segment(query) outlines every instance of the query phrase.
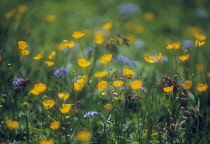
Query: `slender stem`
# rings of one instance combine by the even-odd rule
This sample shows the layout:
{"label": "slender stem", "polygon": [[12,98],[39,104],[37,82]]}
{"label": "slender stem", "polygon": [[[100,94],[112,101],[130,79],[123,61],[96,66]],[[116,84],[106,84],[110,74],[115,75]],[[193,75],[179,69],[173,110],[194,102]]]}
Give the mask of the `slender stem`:
{"label": "slender stem", "polygon": [[175,75],[177,75],[177,59],[176,54],[174,49],[173,48],[173,52],[175,60]]}
{"label": "slender stem", "polygon": [[29,137],[30,139],[29,135],[29,131],[28,122],[28,114],[26,110],[26,115],[25,116],[26,120],[26,124],[27,134],[27,138],[29,144],[30,142]]}

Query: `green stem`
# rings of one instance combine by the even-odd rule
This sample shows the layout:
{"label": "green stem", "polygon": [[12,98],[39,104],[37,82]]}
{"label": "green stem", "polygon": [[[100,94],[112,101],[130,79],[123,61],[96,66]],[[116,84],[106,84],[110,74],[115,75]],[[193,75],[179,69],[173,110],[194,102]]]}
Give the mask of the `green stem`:
{"label": "green stem", "polygon": [[29,138],[29,133],[28,120],[28,114],[26,110],[26,117],[25,115],[26,120],[26,124],[27,134],[27,138],[29,144],[30,142],[30,138],[29,140],[30,136]]}

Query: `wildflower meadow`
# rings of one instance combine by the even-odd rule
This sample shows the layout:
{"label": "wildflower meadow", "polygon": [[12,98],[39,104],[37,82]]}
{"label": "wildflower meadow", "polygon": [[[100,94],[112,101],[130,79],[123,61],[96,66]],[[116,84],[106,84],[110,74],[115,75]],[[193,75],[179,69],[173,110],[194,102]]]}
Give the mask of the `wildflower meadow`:
{"label": "wildflower meadow", "polygon": [[16,1],[0,0],[0,7],[0,123],[0,144],[206,144],[210,143],[210,49],[210,44],[208,40],[210,36],[210,1],[206,0],[96,0],[45,0],[41,1],[35,0],[20,0]]}

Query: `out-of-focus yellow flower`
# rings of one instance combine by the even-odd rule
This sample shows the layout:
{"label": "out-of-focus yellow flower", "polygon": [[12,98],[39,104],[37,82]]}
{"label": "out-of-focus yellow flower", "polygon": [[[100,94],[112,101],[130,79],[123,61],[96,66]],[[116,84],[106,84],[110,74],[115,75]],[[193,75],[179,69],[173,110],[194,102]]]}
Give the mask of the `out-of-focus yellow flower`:
{"label": "out-of-focus yellow flower", "polygon": [[27,50],[21,50],[21,54],[24,56],[28,55],[29,54],[31,53]]}
{"label": "out-of-focus yellow flower", "polygon": [[83,142],[81,143],[87,142],[91,139],[92,135],[90,131],[84,130],[82,131],[77,132],[76,137],[78,140],[78,141]]}
{"label": "out-of-focus yellow flower", "polygon": [[151,56],[148,54],[144,54],[144,60],[149,63],[155,63],[155,59]]}
{"label": "out-of-focus yellow flower", "polygon": [[128,44],[132,45],[130,44],[133,44],[135,41],[135,37],[132,35],[128,35],[127,37],[126,35],[126,38],[128,41],[127,40]]}
{"label": "out-of-focus yellow flower", "polygon": [[105,55],[101,56],[100,61],[100,63],[105,64],[106,64],[112,60],[112,54],[103,54]]}
{"label": "out-of-focus yellow flower", "polygon": [[37,83],[39,84],[35,84],[34,87],[30,92],[35,95],[38,95],[46,90],[46,88],[47,88],[45,84],[41,83]]}
{"label": "out-of-focus yellow flower", "polygon": [[0,54],[0,62],[1,62],[3,58],[2,57]]}
{"label": "out-of-focus yellow flower", "polygon": [[16,11],[17,10],[14,9],[10,10],[10,11],[6,13],[6,19],[9,19],[14,16],[14,15]]}
{"label": "out-of-focus yellow flower", "polygon": [[107,22],[109,23],[104,24],[102,28],[105,30],[110,30],[111,29],[113,25],[112,22]]}
{"label": "out-of-focus yellow flower", "polygon": [[144,137],[147,136],[148,132],[147,128],[146,130],[145,128],[143,135]]}
{"label": "out-of-focus yellow flower", "polygon": [[55,121],[55,122],[50,123],[50,128],[54,130],[59,128],[60,126],[60,122],[59,121]]}
{"label": "out-of-focus yellow flower", "polygon": [[190,55],[188,54],[186,55],[179,56],[179,59],[182,61],[187,61],[188,60]]}
{"label": "out-of-focus yellow flower", "polygon": [[28,47],[27,42],[22,41],[18,41],[18,48],[21,50],[23,50],[27,48]]}
{"label": "out-of-focus yellow flower", "polygon": [[181,45],[181,43],[179,42],[175,42],[171,44],[167,44],[169,45],[165,48],[168,49],[179,49]]}
{"label": "out-of-focus yellow flower", "polygon": [[96,77],[103,77],[108,73],[105,71],[100,71],[102,72],[98,72],[93,75]]}
{"label": "out-of-focus yellow flower", "polygon": [[164,92],[168,93],[173,91],[174,86],[169,86],[171,87],[167,87],[163,88]]}
{"label": "out-of-focus yellow flower", "polygon": [[208,89],[208,85],[206,84],[200,84],[195,88],[200,92],[204,92]]}
{"label": "out-of-focus yellow flower", "polygon": [[106,89],[108,85],[107,81],[100,81],[97,85],[98,90],[105,90]]}
{"label": "out-of-focus yellow flower", "polygon": [[124,67],[123,72],[126,77],[130,77],[129,78],[133,76],[134,74],[133,70],[125,69]]}
{"label": "out-of-focus yellow flower", "polygon": [[53,140],[42,140],[38,143],[41,144],[54,144]]}
{"label": "out-of-focus yellow flower", "polygon": [[45,18],[47,22],[51,22],[55,21],[56,17],[55,15],[47,15],[46,18]]}
{"label": "out-of-focus yellow flower", "polygon": [[85,83],[80,83],[74,82],[74,89],[78,91],[79,91],[83,90],[84,84]]}
{"label": "out-of-focus yellow flower", "polygon": [[19,127],[19,123],[16,121],[8,120],[5,122],[8,129],[13,130],[17,129]]}
{"label": "out-of-focus yellow flower", "polygon": [[55,101],[53,100],[45,100],[47,101],[43,101],[42,103],[44,107],[48,109],[52,108],[55,104]]}
{"label": "out-of-focus yellow flower", "polygon": [[83,32],[79,31],[75,31],[72,35],[73,38],[78,39],[84,36],[85,34]]}
{"label": "out-of-focus yellow flower", "polygon": [[88,77],[85,75],[83,75],[81,79],[76,82],[81,83],[86,83],[88,81]]}
{"label": "out-of-focus yellow flower", "polygon": [[97,34],[95,34],[94,41],[96,44],[101,44],[105,41],[104,40],[103,34],[99,33]]}
{"label": "out-of-focus yellow flower", "polygon": [[108,104],[110,103],[104,105],[104,110],[107,111],[111,111],[113,108],[112,104]]}
{"label": "out-of-focus yellow flower", "polygon": [[28,7],[23,5],[22,5],[18,6],[17,12],[18,11],[20,13],[24,13],[28,11]]}
{"label": "out-of-focus yellow flower", "polygon": [[54,60],[56,55],[56,51],[52,51],[50,55],[48,57],[49,60]]}
{"label": "out-of-focus yellow flower", "polygon": [[[125,26],[125,28],[129,31],[131,31],[135,33],[142,33],[144,30],[143,26],[141,25],[129,22],[130,23],[126,23]],[[132,36],[131,36],[126,37],[131,40],[131,43],[130,44],[134,42],[135,38]]]}
{"label": "out-of-focus yellow flower", "polygon": [[202,30],[198,27],[190,27],[189,30],[189,32],[193,35],[196,33],[198,33]]}
{"label": "out-of-focus yellow flower", "polygon": [[28,106],[28,104],[29,103],[25,102],[21,104],[24,106]]}
{"label": "out-of-focus yellow flower", "polygon": [[63,100],[67,100],[70,96],[70,94],[68,93],[58,93],[58,97]]}
{"label": "out-of-focus yellow flower", "polygon": [[60,107],[60,112],[64,114],[68,113],[71,109],[72,107],[72,105],[70,104],[63,104],[61,109]]}
{"label": "out-of-focus yellow flower", "polygon": [[140,89],[140,88],[142,85],[143,84],[142,81],[138,80],[136,80],[131,83],[131,88],[134,89]]}
{"label": "out-of-focus yellow flower", "polygon": [[155,17],[154,13],[152,12],[146,12],[144,15],[144,19],[147,21],[153,21]]}
{"label": "out-of-focus yellow flower", "polygon": [[36,60],[41,60],[43,57],[42,52],[40,53],[35,57],[33,58]]}
{"label": "out-of-focus yellow flower", "polygon": [[84,68],[89,66],[90,64],[90,62],[83,58],[77,60],[79,66]]}
{"label": "out-of-focus yellow flower", "polygon": [[161,59],[162,61],[162,53],[159,53],[155,55],[156,59],[160,61]]}
{"label": "out-of-focus yellow flower", "polygon": [[205,41],[201,41],[195,40],[195,46],[199,47],[205,44]]}
{"label": "out-of-focus yellow flower", "polygon": [[122,81],[114,81],[113,84],[115,87],[121,87],[122,86],[124,82]]}
{"label": "out-of-focus yellow flower", "polygon": [[52,61],[45,61],[46,64],[50,67],[54,65],[54,62]]}
{"label": "out-of-focus yellow flower", "polygon": [[195,39],[199,41],[203,41],[206,40],[206,36],[204,34],[200,33],[195,33],[194,35]]}
{"label": "out-of-focus yellow flower", "polygon": [[65,47],[70,48],[74,47],[75,43],[76,42],[72,41],[68,42],[68,40],[63,40],[63,43]]}
{"label": "out-of-focus yellow flower", "polygon": [[186,90],[189,90],[192,86],[192,81],[186,80],[185,82],[180,85]]}
{"label": "out-of-focus yellow flower", "polygon": [[208,78],[210,78],[210,72],[208,72],[207,75]]}
{"label": "out-of-focus yellow flower", "polygon": [[196,66],[196,70],[201,73],[205,73],[203,72],[207,70],[206,69],[205,65],[201,64],[197,64]]}

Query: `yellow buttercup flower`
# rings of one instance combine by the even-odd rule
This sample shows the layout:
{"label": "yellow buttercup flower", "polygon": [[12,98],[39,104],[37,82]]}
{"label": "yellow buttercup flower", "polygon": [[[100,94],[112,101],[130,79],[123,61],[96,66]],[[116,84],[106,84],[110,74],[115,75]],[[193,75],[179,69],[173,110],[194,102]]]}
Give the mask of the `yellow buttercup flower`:
{"label": "yellow buttercup flower", "polygon": [[65,47],[70,48],[74,47],[75,43],[76,42],[72,41],[68,42],[68,40],[63,40],[63,43]]}
{"label": "yellow buttercup flower", "polygon": [[103,34],[99,33],[100,34],[96,34],[94,38],[94,42],[97,44],[101,44],[105,41],[104,40]]}
{"label": "yellow buttercup flower", "polygon": [[56,17],[55,15],[47,15],[45,18],[47,22],[51,22],[55,21]]}
{"label": "yellow buttercup flower", "polygon": [[205,73],[203,72],[206,71],[206,66],[202,64],[197,64],[196,66],[196,70],[201,73]]}
{"label": "yellow buttercup flower", "polygon": [[154,13],[152,12],[146,12],[144,15],[144,19],[147,21],[153,21],[155,16],[154,17]]}
{"label": "yellow buttercup flower", "polygon": [[52,61],[45,61],[46,64],[50,67],[54,65],[54,62]]}
{"label": "yellow buttercup flower", "polygon": [[185,82],[180,85],[186,90],[189,90],[192,86],[192,81],[186,80]]}
{"label": "yellow buttercup flower", "polygon": [[27,6],[22,5],[18,6],[17,12],[18,11],[19,13],[23,13],[27,12],[28,8]]}
{"label": "yellow buttercup flower", "polygon": [[194,37],[197,39],[195,40],[202,41],[206,40],[206,36],[204,34],[200,33],[196,33],[195,32]]}
{"label": "yellow buttercup flower", "polygon": [[162,53],[159,53],[155,55],[156,59],[160,61],[161,59],[162,61]]}
{"label": "yellow buttercup flower", "polygon": [[205,41],[201,41],[195,40],[195,46],[199,47],[205,44]]}
{"label": "yellow buttercup flower", "polygon": [[68,93],[58,93],[58,97],[63,100],[67,100],[70,96],[70,94]]}
{"label": "yellow buttercup flower", "polygon": [[108,84],[107,81],[100,81],[97,86],[98,90],[105,90],[106,89]]}
{"label": "yellow buttercup flower", "polygon": [[164,92],[168,93],[173,91],[174,86],[169,86],[171,87],[167,87],[163,88]]}
{"label": "yellow buttercup flower", "polygon": [[75,31],[72,35],[73,38],[78,39],[84,36],[85,34],[80,31]]}
{"label": "yellow buttercup flower", "polygon": [[108,73],[105,71],[100,71],[102,72],[98,72],[93,75],[96,77],[103,77]]}
{"label": "yellow buttercup flower", "polygon": [[33,58],[36,60],[41,60],[43,57],[42,53],[40,53],[35,57]]}
{"label": "yellow buttercup flower", "polygon": [[200,85],[195,88],[200,92],[204,92],[208,89],[208,85],[206,84],[198,84]]}
{"label": "yellow buttercup flower", "polygon": [[28,47],[27,42],[22,41],[18,41],[18,46],[20,50],[23,50],[27,48]]}
{"label": "yellow buttercup flower", "polygon": [[188,54],[186,55],[179,56],[179,59],[182,61],[187,61],[188,60],[190,55]]}
{"label": "yellow buttercup flower", "polygon": [[60,107],[60,112],[64,114],[68,113],[71,109],[72,107],[72,105],[70,104],[63,104],[61,109]]}
{"label": "yellow buttercup flower", "polygon": [[124,75],[128,77],[132,77],[134,74],[134,72],[132,70],[126,69],[124,67],[123,71]]}
{"label": "yellow buttercup flower", "polygon": [[31,53],[27,50],[21,50],[21,54],[24,56],[28,55],[29,54]]}
{"label": "yellow buttercup flower", "polygon": [[91,139],[92,135],[90,131],[85,130],[77,132],[76,137],[80,142],[87,142]]}
{"label": "yellow buttercup flower", "polygon": [[83,89],[84,85],[85,84],[81,83],[74,82],[74,89],[78,91],[84,90]]}
{"label": "yellow buttercup flower", "polygon": [[45,84],[41,83],[37,83],[39,84],[35,84],[34,87],[30,92],[35,95],[38,95],[46,90],[46,88],[47,88]]}
{"label": "yellow buttercup flower", "polygon": [[19,123],[16,121],[8,120],[5,122],[8,129],[13,130],[17,129],[19,127]]}
{"label": "yellow buttercup flower", "polygon": [[42,140],[38,143],[41,144],[54,144],[53,140]]}
{"label": "yellow buttercup flower", "polygon": [[105,30],[110,30],[111,29],[113,25],[112,22],[109,22],[105,24],[104,23],[103,28]]}
{"label": "yellow buttercup flower", "polygon": [[107,111],[111,111],[113,108],[112,104],[108,104],[110,103],[104,105],[104,110]]}
{"label": "yellow buttercup flower", "polygon": [[144,54],[144,60],[149,63],[155,63],[155,59],[151,56],[147,54]]}
{"label": "yellow buttercup flower", "polygon": [[90,64],[90,62],[83,58],[77,60],[79,66],[84,68],[89,66]]}
{"label": "yellow buttercup flower", "polygon": [[138,80],[136,80],[131,83],[131,88],[134,89],[140,89],[140,88],[142,85],[143,84],[142,81]]}
{"label": "yellow buttercup flower", "polygon": [[112,54],[106,54],[102,56],[101,55],[100,62],[100,63],[105,64],[106,64],[112,60]]}
{"label": "yellow buttercup flower", "polygon": [[55,104],[55,101],[53,100],[45,100],[47,101],[43,101],[42,103],[44,107],[48,109],[52,108]]}
{"label": "yellow buttercup flower", "polygon": [[171,44],[167,44],[169,45],[165,48],[168,49],[179,49],[181,45],[181,43],[179,42],[175,42]]}
{"label": "yellow buttercup flower", "polygon": [[88,78],[85,74],[84,77],[83,75],[81,79],[76,82],[80,83],[86,83],[88,80]]}
{"label": "yellow buttercup flower", "polygon": [[54,130],[59,128],[60,126],[60,122],[59,121],[55,121],[55,122],[50,123],[50,128]]}
{"label": "yellow buttercup flower", "polygon": [[56,55],[56,51],[52,51],[50,55],[48,57],[49,60],[54,60]]}
{"label": "yellow buttercup flower", "polygon": [[114,81],[113,84],[115,87],[121,87],[122,86],[124,82],[122,81]]}

